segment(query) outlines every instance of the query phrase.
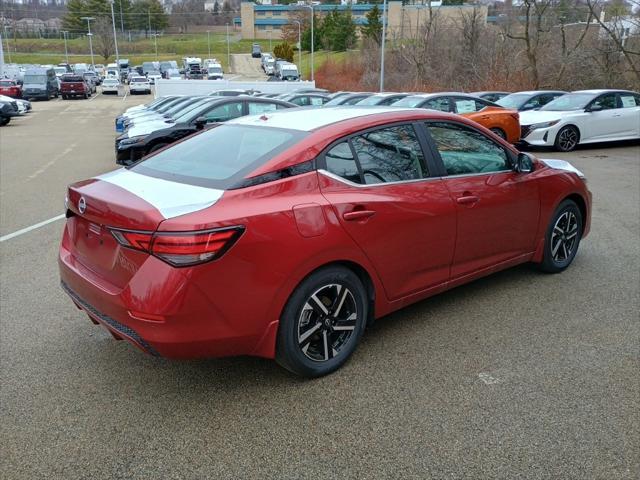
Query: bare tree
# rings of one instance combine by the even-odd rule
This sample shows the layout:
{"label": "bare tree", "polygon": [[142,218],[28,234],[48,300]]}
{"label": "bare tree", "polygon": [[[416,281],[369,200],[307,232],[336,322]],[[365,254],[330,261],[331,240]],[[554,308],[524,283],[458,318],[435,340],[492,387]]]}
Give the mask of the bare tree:
{"label": "bare tree", "polygon": [[115,50],[113,34],[113,29],[111,19],[103,16],[101,16],[96,21],[92,29],[92,30],[96,52],[104,58],[105,62],[109,60],[109,57],[115,53]]}

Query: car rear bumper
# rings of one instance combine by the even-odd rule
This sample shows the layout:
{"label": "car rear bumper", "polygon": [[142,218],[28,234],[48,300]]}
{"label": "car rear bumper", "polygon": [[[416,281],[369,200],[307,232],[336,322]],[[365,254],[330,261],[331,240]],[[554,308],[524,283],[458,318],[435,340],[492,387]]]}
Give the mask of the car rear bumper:
{"label": "car rear bumper", "polygon": [[63,238],[59,256],[59,265],[62,288],[71,298],[78,308],[85,311],[94,323],[99,323],[108,329],[115,338],[126,340],[149,354],[171,358],[201,358],[253,354],[264,332],[248,332],[242,318],[236,318],[211,302],[189,278],[188,273],[184,273],[153,257],[149,257],[133,275],[124,288],[120,288],[99,277],[81,263],[66,246]]}

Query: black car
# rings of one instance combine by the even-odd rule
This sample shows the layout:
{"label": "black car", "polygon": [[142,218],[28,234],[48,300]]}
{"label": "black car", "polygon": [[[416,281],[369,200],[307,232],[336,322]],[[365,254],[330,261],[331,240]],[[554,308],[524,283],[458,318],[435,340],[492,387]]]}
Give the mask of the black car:
{"label": "black car", "polygon": [[322,94],[310,93],[295,93],[291,94],[287,94],[276,97],[281,100],[293,103],[299,106],[313,106],[311,107],[321,106],[328,102],[331,99],[326,95]]}
{"label": "black car", "polygon": [[548,103],[568,93],[564,91],[545,91],[539,90],[537,91],[526,91],[514,93],[506,96],[495,102],[502,107],[520,111],[537,110]]}
{"label": "black car", "polygon": [[5,126],[10,122],[11,118],[18,115],[18,109],[16,101],[6,101],[0,100],[0,126]]}
{"label": "black car", "polygon": [[491,102],[496,102],[502,98],[510,94],[509,92],[497,91],[480,91],[478,92],[474,92],[470,94],[470,95],[487,100]]}
{"label": "black car", "polygon": [[[280,100],[243,96],[239,97],[210,97],[194,108],[190,109],[174,119],[175,123],[167,124],[167,128],[163,128],[137,136],[134,128],[116,139],[116,163],[123,165],[130,165],[150,153],[154,152],[205,128],[207,124],[213,124],[227,121],[242,116],[267,113],[284,108],[297,107],[297,105]],[[130,132],[134,136],[129,136]]]}
{"label": "black car", "polygon": [[354,93],[345,94],[338,96],[333,96],[330,101],[325,104],[324,107],[354,105],[360,101],[373,95],[372,93],[364,92]]}

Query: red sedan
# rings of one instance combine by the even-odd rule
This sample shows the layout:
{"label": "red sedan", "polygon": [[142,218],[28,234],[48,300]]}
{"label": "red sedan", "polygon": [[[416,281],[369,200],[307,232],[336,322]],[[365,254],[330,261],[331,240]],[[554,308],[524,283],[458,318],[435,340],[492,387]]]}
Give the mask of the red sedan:
{"label": "red sedan", "polygon": [[342,366],[356,347],[368,323],[416,301],[519,263],[533,262],[546,272],[560,272],[569,266],[590,227],[591,195],[582,174],[567,162],[539,160],[522,153],[483,127],[459,116],[432,111],[370,107],[341,107],[319,110],[293,109],[240,118],[194,135],[131,166],[68,187],[67,216],[59,257],[62,286],[78,307],[120,339],[125,339],[153,355],[184,358],[249,354],[276,359],[283,367],[303,376],[320,376]]}
{"label": "red sedan", "polygon": [[8,96],[14,98],[22,98],[22,88],[16,81],[8,79],[0,79],[0,95]]}

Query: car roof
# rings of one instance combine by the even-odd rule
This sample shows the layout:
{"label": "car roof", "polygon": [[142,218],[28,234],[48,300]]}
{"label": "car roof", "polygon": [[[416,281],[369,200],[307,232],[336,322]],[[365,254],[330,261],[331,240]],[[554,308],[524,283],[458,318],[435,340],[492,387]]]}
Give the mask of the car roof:
{"label": "car roof", "polygon": [[391,116],[409,112],[415,113],[417,109],[407,108],[368,106],[338,106],[331,108],[314,110],[313,115],[309,115],[309,110],[302,108],[298,108],[242,117],[226,122],[231,124],[254,125],[258,124],[283,129],[306,131],[312,131],[340,122],[378,114],[387,114]]}
{"label": "car roof", "polygon": [[531,91],[521,91],[511,93],[513,94],[518,94],[535,95],[545,93],[568,93],[568,92],[560,90],[535,90]]}
{"label": "car roof", "polygon": [[569,93],[591,94],[598,95],[596,94],[609,93],[638,93],[629,90],[609,89],[591,89],[589,90],[580,90],[571,92]]}

